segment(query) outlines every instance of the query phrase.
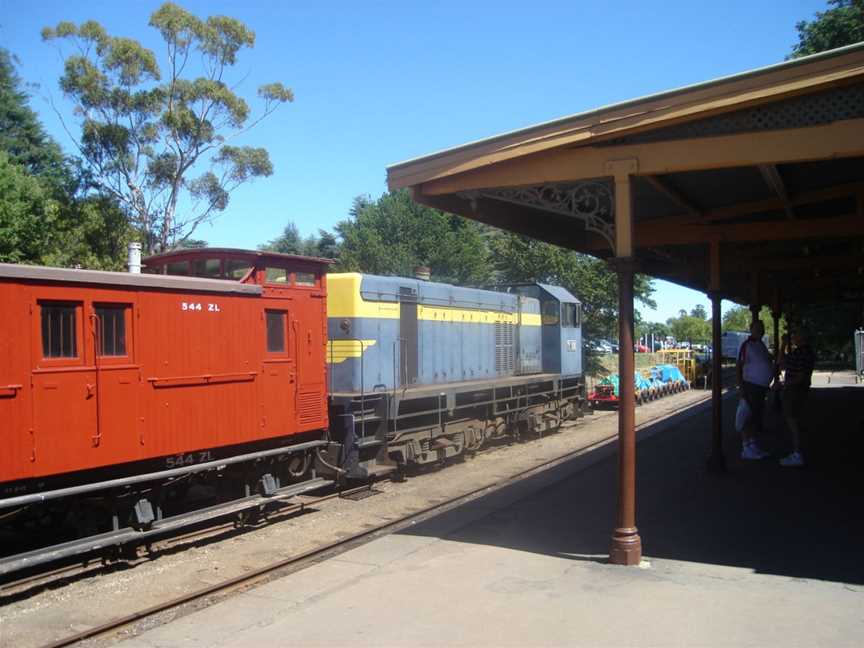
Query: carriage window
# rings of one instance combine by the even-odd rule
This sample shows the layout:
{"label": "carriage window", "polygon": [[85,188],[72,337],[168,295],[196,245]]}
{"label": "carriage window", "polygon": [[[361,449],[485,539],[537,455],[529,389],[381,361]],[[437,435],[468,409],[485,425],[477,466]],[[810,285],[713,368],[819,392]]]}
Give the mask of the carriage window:
{"label": "carriage window", "polygon": [[308,286],[315,286],[316,282],[316,277],[314,273],[304,272],[295,272],[295,282],[297,285]]}
{"label": "carriage window", "polygon": [[559,304],[555,301],[546,301],[542,303],[542,309],[541,320],[543,325],[557,325],[559,322]]}
{"label": "carriage window", "polygon": [[285,341],[286,323],[286,313],[278,311],[266,311],[267,347],[267,351],[273,353],[284,353],[286,349]]}
{"label": "carriage window", "polygon": [[170,275],[174,275],[185,276],[189,275],[189,261],[180,261],[178,262],[171,262],[166,265],[166,274]]}
{"label": "carriage window", "polygon": [[265,281],[269,283],[288,284],[288,273],[285,268],[271,267],[267,267],[265,271]]}
{"label": "carriage window", "polygon": [[221,260],[217,258],[211,258],[207,259],[195,260],[193,263],[193,274],[198,277],[215,278],[219,278],[221,275]]}
{"label": "carriage window", "polygon": [[118,305],[110,306],[96,306],[95,309],[98,320],[100,345],[99,356],[127,356],[126,345],[126,306]]}
{"label": "carriage window", "polygon": [[66,303],[42,303],[41,308],[41,326],[43,358],[77,358],[77,313],[78,305]]}
{"label": "carriage window", "polygon": [[252,265],[246,261],[231,259],[227,259],[224,261],[225,269],[224,269],[226,277],[236,280],[240,280],[244,278],[252,268]]}

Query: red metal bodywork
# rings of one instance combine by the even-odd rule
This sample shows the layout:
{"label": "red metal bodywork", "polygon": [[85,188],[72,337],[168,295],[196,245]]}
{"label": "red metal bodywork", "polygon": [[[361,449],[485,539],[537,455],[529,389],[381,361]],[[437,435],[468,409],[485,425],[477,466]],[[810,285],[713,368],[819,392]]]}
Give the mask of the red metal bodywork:
{"label": "red metal bodywork", "polygon": [[[190,463],[208,459],[207,450],[327,429],[326,356],[326,261],[285,255],[232,251],[233,257],[204,250],[186,253],[191,257],[246,259],[251,268],[240,281],[261,286],[250,293],[219,290],[232,279],[186,281],[137,275],[159,285],[142,285],[132,274],[58,270],[53,278],[7,276],[23,272],[21,267],[6,266],[6,276],[0,271],[0,445],[0,492],[14,482],[151,459]],[[43,342],[46,332],[45,307],[56,303],[74,312],[74,357],[45,357]],[[122,324],[116,324],[112,335],[125,337],[124,354],[102,355],[105,320],[97,317],[96,309],[107,307],[123,310]],[[282,349],[268,351],[268,311],[284,324]],[[279,283],[267,283],[267,268],[283,270]],[[294,282],[302,275],[305,285]]]}
{"label": "red metal bodywork", "polygon": [[589,393],[588,401],[591,406],[596,408],[603,407],[610,407],[617,408],[619,401],[619,397],[615,394],[613,385],[604,385],[596,385],[594,392]]}

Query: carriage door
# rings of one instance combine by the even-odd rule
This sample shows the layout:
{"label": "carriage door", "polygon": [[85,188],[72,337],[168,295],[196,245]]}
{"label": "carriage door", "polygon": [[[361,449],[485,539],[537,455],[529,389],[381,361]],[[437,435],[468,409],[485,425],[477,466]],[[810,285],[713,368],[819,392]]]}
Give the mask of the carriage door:
{"label": "carriage door", "polygon": [[292,329],[292,319],[284,301],[273,300],[267,304],[262,315],[265,332],[262,379],[262,426],[267,436],[276,436],[287,435],[293,431],[298,385],[297,381],[296,352],[297,337]]}
{"label": "carriage door", "polygon": [[401,385],[416,384],[418,376],[418,323],[417,290],[409,287],[400,287],[400,315],[401,359],[400,363],[401,367]]}
{"label": "carriage door", "polygon": [[92,356],[92,347],[86,334],[87,328],[83,302],[68,300],[69,291],[41,290],[32,304],[33,340],[31,353],[34,360],[32,374],[34,417],[34,454],[37,473],[48,474],[85,466],[93,460],[92,449],[97,441],[97,378]]}
{"label": "carriage door", "polygon": [[109,301],[94,301],[87,325],[92,338],[95,351],[97,429],[93,441],[94,447],[99,447],[114,460],[130,460],[138,456],[143,440],[143,430],[139,428],[138,412],[139,380],[139,367],[135,362],[133,350],[133,322],[134,304]]}
{"label": "carriage door", "polygon": [[0,476],[28,476],[32,469],[33,447],[30,398],[31,394],[28,376],[30,366],[28,341],[31,335],[22,324],[28,321],[28,311],[29,305],[23,297],[23,289],[15,285],[0,283],[0,301],[4,306],[4,316],[0,318],[0,418],[3,430],[3,450],[0,454]]}

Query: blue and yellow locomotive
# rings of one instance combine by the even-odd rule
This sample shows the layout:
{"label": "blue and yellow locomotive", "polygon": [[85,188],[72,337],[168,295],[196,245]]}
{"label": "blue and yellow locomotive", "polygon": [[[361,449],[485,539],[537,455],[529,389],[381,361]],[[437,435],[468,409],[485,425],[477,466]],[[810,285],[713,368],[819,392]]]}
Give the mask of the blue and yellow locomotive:
{"label": "blue and yellow locomotive", "polygon": [[328,353],[332,461],[338,462],[350,477],[362,478],[400,466],[433,462],[477,450],[492,439],[554,429],[564,420],[581,414],[586,400],[582,364],[581,313],[579,301],[563,288],[540,284],[507,285],[491,290],[468,288],[417,279],[346,273],[328,275]]}

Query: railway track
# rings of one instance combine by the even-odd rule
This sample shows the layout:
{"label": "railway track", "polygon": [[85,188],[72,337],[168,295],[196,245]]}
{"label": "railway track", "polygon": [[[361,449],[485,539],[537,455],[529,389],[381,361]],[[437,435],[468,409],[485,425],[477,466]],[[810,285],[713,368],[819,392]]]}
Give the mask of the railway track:
{"label": "railway track", "polygon": [[[235,530],[242,532],[242,527],[238,527],[236,520],[231,520],[168,536],[145,545],[146,551],[144,555],[136,554],[141,547],[136,545],[134,557],[127,552],[125,558],[110,560],[105,556],[99,556],[78,561],[72,564],[65,564],[52,569],[38,571],[7,582],[0,586],[0,604],[22,598],[49,587],[56,587],[59,583],[84,576],[94,576],[101,573],[108,573],[113,569],[125,569],[158,556],[165,551],[184,544],[202,540]],[[311,497],[295,502],[285,503],[280,507],[269,510],[267,517],[263,517],[260,524],[266,524],[271,519],[300,514],[316,509],[322,504],[333,499],[351,499],[364,493],[374,493],[373,482],[356,487],[337,491],[323,496]]]}
{"label": "railway track", "polygon": [[[101,637],[118,637],[142,620],[170,612],[175,616],[219,601],[235,593],[293,573],[313,564],[338,555],[381,536],[390,534],[483,496],[519,482],[581,456],[609,445],[616,439],[616,434],[611,434],[585,446],[570,451],[467,492],[431,504],[397,519],[375,525],[353,534],[227,579],[118,617],[101,624],[45,644],[45,648],[58,648]],[[637,427],[638,432],[689,410],[691,416],[701,412],[710,400],[707,395],[704,399],[642,421]],[[339,492],[313,500],[317,503],[340,497]],[[351,491],[359,493],[370,486],[365,486]]]}

